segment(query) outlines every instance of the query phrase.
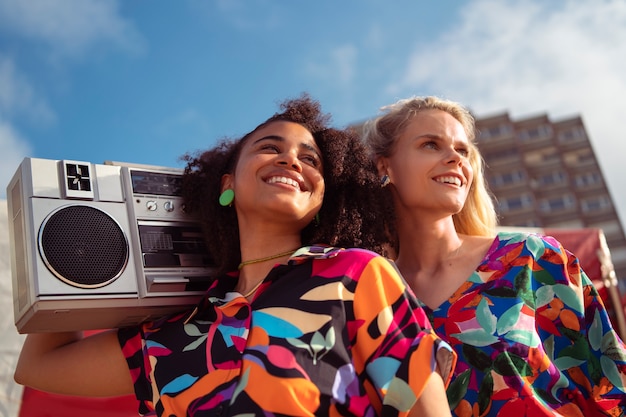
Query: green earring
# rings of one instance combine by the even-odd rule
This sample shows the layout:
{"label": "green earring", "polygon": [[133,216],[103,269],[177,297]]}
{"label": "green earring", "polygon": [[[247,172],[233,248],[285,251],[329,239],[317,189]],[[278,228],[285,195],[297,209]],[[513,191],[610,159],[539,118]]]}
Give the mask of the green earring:
{"label": "green earring", "polygon": [[234,190],[232,189],[226,189],[220,194],[219,199],[219,204],[224,207],[228,206],[232,206],[231,205],[234,199]]}

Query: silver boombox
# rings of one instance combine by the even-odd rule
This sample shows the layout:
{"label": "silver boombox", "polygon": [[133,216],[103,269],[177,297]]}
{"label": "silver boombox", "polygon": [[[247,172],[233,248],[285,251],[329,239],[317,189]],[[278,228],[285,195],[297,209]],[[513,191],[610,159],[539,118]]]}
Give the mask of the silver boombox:
{"label": "silver boombox", "polygon": [[180,194],[182,170],[178,169],[112,162],[97,164],[78,161],[25,158],[7,187],[14,311],[16,327],[20,333],[116,328],[141,322],[184,309],[197,303],[211,282],[212,262],[207,253],[199,224],[185,212]]}

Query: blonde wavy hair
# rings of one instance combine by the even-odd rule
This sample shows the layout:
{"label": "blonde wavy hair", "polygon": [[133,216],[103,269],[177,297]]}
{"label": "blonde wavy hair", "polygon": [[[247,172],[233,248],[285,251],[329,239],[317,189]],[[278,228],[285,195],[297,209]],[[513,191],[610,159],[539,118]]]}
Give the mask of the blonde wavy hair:
{"label": "blonde wavy hair", "polygon": [[381,108],[381,115],[364,123],[364,140],[370,150],[374,160],[392,155],[395,149],[396,141],[413,118],[423,111],[430,110],[438,110],[445,111],[461,123],[467,135],[470,146],[469,161],[474,173],[474,179],[469,191],[468,197],[462,210],[453,216],[455,227],[458,233],[470,235],[487,236],[496,235],[497,217],[492,196],[488,189],[484,175],[485,163],[476,144],[476,135],[475,120],[470,111],[460,104],[456,102],[432,96],[422,97],[418,96],[399,100],[395,103]]}

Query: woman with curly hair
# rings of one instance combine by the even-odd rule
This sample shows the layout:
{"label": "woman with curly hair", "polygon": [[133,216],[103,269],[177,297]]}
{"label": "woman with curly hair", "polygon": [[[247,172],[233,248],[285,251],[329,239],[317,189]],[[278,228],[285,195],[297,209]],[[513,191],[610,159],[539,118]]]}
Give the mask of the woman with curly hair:
{"label": "woman with curly hair", "polygon": [[425,315],[391,262],[374,252],[356,247],[381,250],[385,229],[371,217],[380,192],[372,164],[358,138],[350,132],[328,127],[329,117],[321,112],[319,104],[306,95],[283,103],[282,110],[237,141],[226,141],[203,153],[188,156],[182,189],[187,209],[198,216],[204,228],[208,246],[218,272],[206,294],[195,309],[144,324],[81,339],[72,333],[28,335],[16,372],[18,382],[57,393],[108,396],[135,392],[141,415],[176,416],[241,415],[311,416],[450,415],[443,390],[455,361],[454,353],[430,331]]}

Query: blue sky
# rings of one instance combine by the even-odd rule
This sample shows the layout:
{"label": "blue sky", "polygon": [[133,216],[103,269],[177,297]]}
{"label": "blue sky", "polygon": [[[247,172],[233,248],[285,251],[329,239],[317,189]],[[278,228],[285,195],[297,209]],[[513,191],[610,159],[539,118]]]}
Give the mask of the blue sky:
{"label": "blue sky", "polygon": [[[540,0],[343,0],[291,1],[283,0],[127,0],[0,0],[0,183],[6,185],[23,156],[96,162],[111,160],[179,167],[181,154],[211,146],[217,139],[244,134],[276,111],[278,102],[306,91],[319,100],[326,111],[332,113],[335,124],[341,126],[373,116],[380,107],[407,96],[433,94],[464,102],[480,117],[505,112],[517,119],[544,113],[553,119],[582,115],[624,223],[626,219],[626,197],[621,183],[626,174],[626,141],[623,122],[626,105],[626,2],[606,0],[564,0],[550,3]],[[0,187],[0,199],[5,197],[4,186]]]}

